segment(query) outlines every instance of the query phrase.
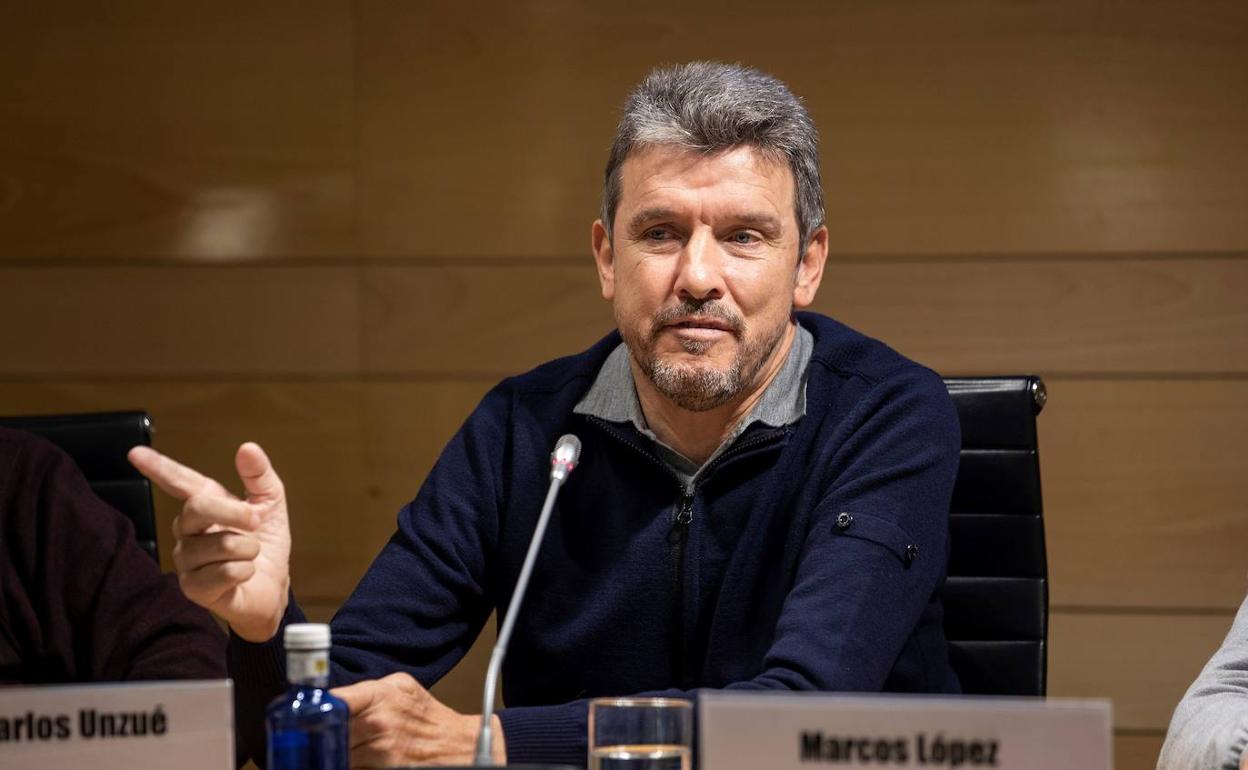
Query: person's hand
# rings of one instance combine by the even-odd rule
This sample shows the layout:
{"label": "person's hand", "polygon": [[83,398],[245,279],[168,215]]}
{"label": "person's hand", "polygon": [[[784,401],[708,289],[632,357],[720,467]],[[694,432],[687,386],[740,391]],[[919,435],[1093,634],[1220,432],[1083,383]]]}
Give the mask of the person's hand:
{"label": "person's hand", "polygon": [[173,525],[173,558],[181,589],[190,600],[206,608],[225,620],[238,636],[252,642],[266,642],[276,634],[288,600],[291,537],[283,485],[262,449],[252,442],[241,445],[234,460],[248,499],[240,500],[217,482],[147,447],[137,445],[127,454],[131,464],[168,494],[185,502]]}
{"label": "person's hand", "polygon": [[[473,764],[477,734],[481,721],[481,716],[460,714],[437,700],[411,676],[405,673],[396,673],[377,680],[366,680],[330,691],[347,702],[350,712],[350,768],[378,768],[412,764]],[[506,754],[500,719],[493,715],[493,757],[497,766],[506,764]]]}

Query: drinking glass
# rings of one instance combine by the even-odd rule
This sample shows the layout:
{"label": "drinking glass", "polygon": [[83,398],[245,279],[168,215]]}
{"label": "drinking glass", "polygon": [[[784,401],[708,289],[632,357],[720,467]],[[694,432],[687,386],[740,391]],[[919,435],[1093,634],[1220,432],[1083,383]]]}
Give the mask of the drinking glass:
{"label": "drinking glass", "polygon": [[589,711],[589,770],[691,770],[692,720],[692,704],[687,700],[664,698],[623,697],[619,698],[602,698],[591,701]]}

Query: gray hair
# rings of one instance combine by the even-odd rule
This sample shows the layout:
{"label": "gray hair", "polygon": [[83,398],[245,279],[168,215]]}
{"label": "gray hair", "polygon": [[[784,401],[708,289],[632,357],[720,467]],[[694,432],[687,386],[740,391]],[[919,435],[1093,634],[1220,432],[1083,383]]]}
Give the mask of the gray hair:
{"label": "gray hair", "polygon": [[706,154],[710,154],[744,145],[751,146],[777,162],[787,162],[795,181],[795,210],[799,231],[799,254],[803,252],[810,237],[825,221],[824,202],[819,170],[817,130],[802,103],[780,80],[747,66],[707,62],[691,63],[653,70],[630,96],[625,105],[605,171],[602,218],[610,238],[620,195],[620,167],[629,155],[640,148],[655,145],[671,145]]}

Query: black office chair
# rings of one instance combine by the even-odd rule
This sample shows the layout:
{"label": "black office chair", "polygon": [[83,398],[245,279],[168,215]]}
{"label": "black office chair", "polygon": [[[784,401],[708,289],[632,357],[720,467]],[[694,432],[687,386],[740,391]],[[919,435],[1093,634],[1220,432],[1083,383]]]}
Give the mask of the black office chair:
{"label": "black office chair", "polygon": [[1048,583],[1035,419],[1046,401],[1043,381],[1033,376],[944,379],[960,418],[962,434],[961,458],[951,506],[951,547],[948,576],[944,589],[945,626],[952,664],[959,676],[965,693],[976,694],[1044,696],[1046,689],[1048,610]]}
{"label": "black office chair", "polygon": [[139,544],[159,564],[156,536],[154,507],[150,483],[126,459],[127,450],[138,444],[150,445],[152,425],[149,415],[141,410],[120,412],[35,416],[0,417],[0,425],[37,434],[57,445],[67,453],[80,468],[96,495],[127,516],[133,522]]}

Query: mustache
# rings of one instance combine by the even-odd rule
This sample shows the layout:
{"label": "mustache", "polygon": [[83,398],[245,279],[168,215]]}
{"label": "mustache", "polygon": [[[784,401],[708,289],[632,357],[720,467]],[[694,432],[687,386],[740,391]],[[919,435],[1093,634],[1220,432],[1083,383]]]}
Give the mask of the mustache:
{"label": "mustache", "polygon": [[727,325],[735,337],[740,337],[744,326],[744,319],[730,308],[717,299],[695,300],[686,298],[681,300],[679,304],[662,309],[654,316],[651,337],[656,339],[665,327],[679,320],[695,321],[702,320],[715,320]]}

